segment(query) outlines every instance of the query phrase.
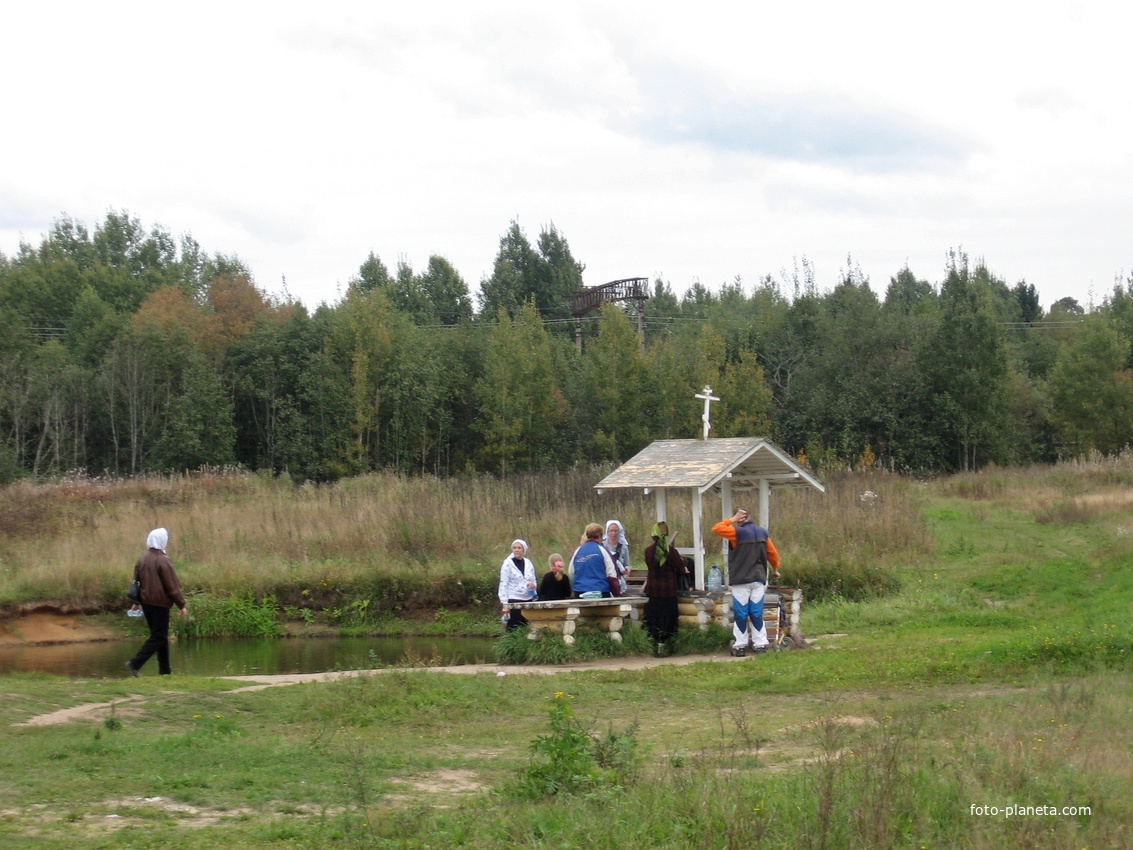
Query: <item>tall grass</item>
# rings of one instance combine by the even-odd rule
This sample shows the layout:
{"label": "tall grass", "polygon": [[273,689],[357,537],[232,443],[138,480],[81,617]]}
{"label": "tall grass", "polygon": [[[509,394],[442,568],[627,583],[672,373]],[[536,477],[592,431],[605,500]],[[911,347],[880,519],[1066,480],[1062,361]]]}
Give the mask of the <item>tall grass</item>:
{"label": "tall grass", "polygon": [[[162,525],[171,531],[170,554],[186,587],[212,595],[261,598],[274,595],[280,604],[311,610],[334,609],[362,595],[375,600],[374,614],[415,605],[434,607],[490,606],[499,566],[515,536],[528,540],[538,571],[543,572],[547,552],[571,552],[585,523],[617,517],[626,526],[638,565],[653,519],[653,497],[630,491],[595,492],[594,485],[608,469],[577,469],[564,472],[444,479],[374,474],[320,486],[230,470],[121,480],[78,477],[37,485],[23,480],[0,490],[0,611],[36,603],[92,612],[117,607],[149,530]],[[923,506],[930,500],[963,499],[966,506],[986,505],[1027,512],[1029,521],[1065,524],[1129,510],[1133,455],[1042,468],[990,470],[929,482],[881,473],[838,473],[829,480],[824,495],[808,489],[773,491],[770,530],[784,561],[784,583],[802,586],[810,598],[875,598],[896,590],[900,570],[932,559],[938,541]],[[667,500],[671,523],[691,544],[689,496],[676,492]],[[719,499],[707,497],[703,511],[707,527],[720,512]],[[710,562],[724,556],[706,527],[706,550]],[[1126,545],[1115,530],[1114,546]]]}
{"label": "tall grass", "polygon": [[586,522],[604,520],[606,512],[637,528],[645,524],[645,500],[639,496],[599,497],[593,489],[595,472],[575,472],[500,478],[443,479],[370,475],[327,486],[292,486],[289,481],[233,472],[113,481],[81,478],[42,485],[21,482],[0,491],[0,607],[42,599],[86,609],[116,605],[149,530],[160,525],[170,529],[170,554],[186,587],[222,594],[276,594],[282,599],[306,590],[305,602],[327,595],[331,605],[337,588],[352,588],[381,579],[377,592],[398,594],[397,582],[415,587],[467,579],[492,581],[515,536],[531,540],[537,562],[553,549],[570,551]]}

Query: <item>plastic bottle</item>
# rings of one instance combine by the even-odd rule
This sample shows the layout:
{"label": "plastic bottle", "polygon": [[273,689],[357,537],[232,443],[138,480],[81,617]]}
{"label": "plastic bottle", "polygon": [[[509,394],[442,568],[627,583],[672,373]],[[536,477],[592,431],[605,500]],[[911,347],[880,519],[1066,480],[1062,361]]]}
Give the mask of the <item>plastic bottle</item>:
{"label": "plastic bottle", "polygon": [[723,577],[719,567],[713,563],[706,580],[706,588],[709,592],[722,590],[723,584]]}

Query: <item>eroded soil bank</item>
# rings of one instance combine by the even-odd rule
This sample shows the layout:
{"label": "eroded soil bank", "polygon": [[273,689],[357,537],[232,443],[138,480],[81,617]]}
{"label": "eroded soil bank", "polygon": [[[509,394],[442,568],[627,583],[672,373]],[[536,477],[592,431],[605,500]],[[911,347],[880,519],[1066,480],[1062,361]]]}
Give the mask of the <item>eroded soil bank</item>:
{"label": "eroded soil bank", "polygon": [[0,621],[0,647],[12,647],[26,645],[114,640],[122,639],[124,635],[106,623],[85,615],[73,615],[48,611],[38,611]]}

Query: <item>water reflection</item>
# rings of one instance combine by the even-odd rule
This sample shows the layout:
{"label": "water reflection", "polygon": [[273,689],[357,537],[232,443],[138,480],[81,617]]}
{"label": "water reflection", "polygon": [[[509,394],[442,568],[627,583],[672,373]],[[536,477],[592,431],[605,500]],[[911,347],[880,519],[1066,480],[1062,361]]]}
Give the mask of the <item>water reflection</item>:
{"label": "water reflection", "polygon": [[[325,672],[391,666],[409,663],[454,664],[490,663],[494,661],[493,648],[494,640],[490,638],[308,638],[197,640],[175,642],[171,650],[171,666],[175,674],[204,676]],[[120,677],[127,674],[123,666],[144,641],[137,639],[129,641],[116,641],[7,648],[0,648],[0,675],[15,672],[40,672],[79,677]],[[156,658],[151,658],[141,672],[142,676],[157,675]]]}

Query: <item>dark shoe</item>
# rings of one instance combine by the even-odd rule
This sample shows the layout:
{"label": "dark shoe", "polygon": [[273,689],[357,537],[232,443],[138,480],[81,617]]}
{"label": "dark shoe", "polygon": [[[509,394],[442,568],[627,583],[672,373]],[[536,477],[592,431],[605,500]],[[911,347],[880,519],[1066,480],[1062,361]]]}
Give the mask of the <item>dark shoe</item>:
{"label": "dark shoe", "polygon": [[126,661],[125,666],[131,673],[133,677],[139,677],[139,671],[133,666],[131,661]]}
{"label": "dark shoe", "polygon": [[731,655],[734,657],[738,657],[743,658],[747,654],[744,647],[735,648],[737,647],[731,647]]}
{"label": "dark shoe", "polygon": [[764,654],[768,652],[768,645],[763,645],[765,646],[761,646],[753,648],[753,654]]}

